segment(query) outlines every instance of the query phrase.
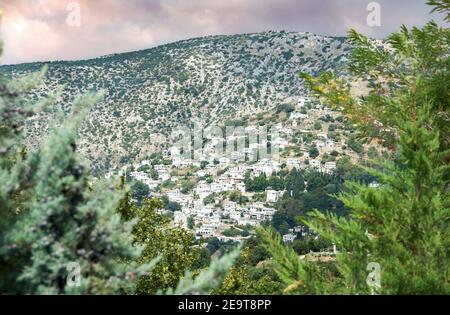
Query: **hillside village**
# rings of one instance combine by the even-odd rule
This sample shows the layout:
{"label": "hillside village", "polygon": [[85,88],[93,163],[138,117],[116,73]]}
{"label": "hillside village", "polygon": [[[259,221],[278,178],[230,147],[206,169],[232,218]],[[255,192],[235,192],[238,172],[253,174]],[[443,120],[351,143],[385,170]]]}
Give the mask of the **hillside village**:
{"label": "hillside village", "polygon": [[[308,303],[315,310],[355,309],[346,302],[322,306],[309,296],[440,295],[450,294],[450,172],[450,71],[450,28],[450,0],[425,0],[408,8],[405,4],[388,5],[387,1],[348,4],[302,0],[264,1],[203,1],[78,1],[60,6],[61,1],[1,1],[0,56],[11,62],[74,57],[74,61],[35,62],[0,66],[0,295],[118,295],[167,296],[160,305],[171,311],[213,312],[222,310],[278,312],[279,306],[304,310]],[[347,37],[319,35],[306,32],[266,31],[258,33],[207,36],[177,41],[138,51],[129,50],[198,34],[216,34],[285,27],[343,35]],[[130,51],[84,60],[78,58],[125,50]],[[274,296],[289,295],[281,304]],[[419,13],[427,5],[429,15]],[[115,306],[129,307],[117,300]]]}
{"label": "hillside village", "polygon": [[[236,241],[248,238],[252,227],[270,219],[276,211],[274,205],[282,195],[289,192],[268,187],[263,193],[247,191],[244,177],[255,178],[263,174],[268,177],[283,170],[302,169],[313,169],[320,172],[332,174],[336,168],[336,160],[345,155],[355,162],[364,155],[365,149],[370,152],[376,148],[361,145],[361,149],[350,143],[352,128],[342,121],[339,112],[335,112],[308,98],[299,98],[289,106],[285,106],[276,114],[265,114],[258,122],[251,120],[243,124],[246,134],[252,134],[266,128],[266,123],[276,130],[279,137],[271,140],[271,147],[277,146],[280,154],[275,158],[267,158],[255,159],[256,150],[267,147],[267,142],[248,143],[242,151],[235,151],[218,154],[214,149],[215,138],[209,139],[196,155],[196,159],[182,157],[177,146],[169,146],[153,159],[145,160],[110,171],[107,176],[126,174],[130,179],[141,182],[148,186],[151,196],[166,198],[173,206],[173,224],[191,230],[199,238],[216,237],[223,241],[232,240]],[[284,242],[292,242],[298,233],[303,233],[301,226],[293,228],[291,233],[283,235]],[[226,141],[237,142],[242,135],[232,134]]]}
{"label": "hillside village", "polygon": [[[43,85],[32,93],[31,97],[37,99],[65,87],[56,99],[57,107],[67,114],[70,110],[70,105],[76,96],[91,91],[104,91],[103,99],[92,110],[80,134],[79,149],[91,161],[94,172],[101,175],[113,168],[144,160],[149,154],[162,150],[173,128],[199,121],[207,125],[216,124],[228,119],[273,111],[276,107],[306,94],[306,90],[297,72],[319,73],[325,71],[343,72],[352,48],[344,37],[332,37],[303,32],[270,31],[261,33],[223,36],[211,36],[186,40],[135,52],[116,54],[94,59],[70,62],[58,61],[48,63],[48,74]],[[28,122],[27,143],[32,146],[48,129],[52,113],[43,112]],[[14,78],[43,68],[43,62],[10,66],[1,66],[4,72]]]}
{"label": "hillside village", "polygon": [[[354,162],[379,153],[377,147],[360,143],[353,134],[353,128],[345,122],[342,116],[311,99],[298,73],[302,71],[315,74],[328,70],[343,75],[352,47],[345,38],[324,36],[301,32],[270,31],[262,33],[196,38],[160,46],[146,50],[112,55],[90,60],[70,62],[49,62],[48,77],[42,87],[32,93],[31,98],[38,98],[65,85],[56,102],[64,113],[71,112],[67,106],[78,93],[103,90],[104,98],[94,107],[81,131],[77,148],[87,157],[96,176],[126,175],[127,180],[142,183],[151,196],[160,197],[170,204],[174,224],[190,230],[199,238],[217,237],[222,240],[240,240],[249,236],[253,227],[271,219],[275,212],[275,203],[287,192],[272,186],[256,192],[246,187],[245,181],[256,179],[262,174],[268,177],[283,171],[310,169],[332,175],[340,158],[347,157]],[[225,137],[215,135],[202,140],[200,148],[191,148],[192,156],[183,155],[171,133],[181,126],[192,126],[197,124],[204,129],[233,127],[237,131]],[[44,111],[27,122],[27,142],[31,147],[47,132],[48,122],[55,115]],[[43,63],[1,66],[5,72],[15,77],[40,69]],[[228,142],[245,143],[239,150],[228,152]],[[278,157],[260,155],[261,151],[267,150],[279,152]],[[284,236],[286,242],[292,241],[299,232],[292,231]],[[218,152],[215,147],[221,143],[227,146],[227,152]],[[267,138],[256,140],[255,135],[260,136],[269,131]],[[245,136],[237,132],[238,128],[244,129]]]}
{"label": "hillside village", "polygon": [[[55,99],[63,112],[69,112],[67,105],[74,96],[91,90],[104,92],[104,99],[94,107],[81,131],[78,148],[90,160],[93,173],[100,177],[125,174],[129,181],[137,181],[146,185],[150,195],[162,198],[171,204],[174,224],[192,230],[198,238],[218,237],[222,240],[238,240],[248,237],[252,227],[270,219],[275,212],[275,203],[287,192],[270,186],[262,192],[251,191],[245,186],[246,178],[254,179],[263,174],[268,177],[281,171],[313,169],[330,175],[336,168],[336,162],[345,155],[355,162],[379,150],[374,146],[363,145],[353,136],[353,128],[347,124],[339,113],[330,110],[310,98],[298,73],[304,71],[312,74],[329,71],[343,74],[351,48],[345,38],[323,36],[301,32],[268,31],[263,33],[197,38],[165,45],[142,51],[112,55],[90,60],[71,62],[52,62],[48,64],[48,77],[42,87],[32,93],[31,98],[40,98],[64,84],[65,88]],[[170,133],[181,126],[191,126],[199,123],[205,129],[234,127],[237,131],[224,137],[206,137],[190,158],[181,153]],[[48,122],[55,115],[44,111],[27,122],[27,142],[32,147],[47,132]],[[44,64],[34,63],[1,67],[14,78],[39,69]],[[239,142],[246,144],[238,151],[217,152],[216,147],[219,143]],[[269,148],[279,153],[276,159],[258,154]],[[268,131],[267,139],[249,139]],[[292,241],[296,233],[283,236],[286,241]],[[237,133],[238,128],[244,129],[245,135]]]}

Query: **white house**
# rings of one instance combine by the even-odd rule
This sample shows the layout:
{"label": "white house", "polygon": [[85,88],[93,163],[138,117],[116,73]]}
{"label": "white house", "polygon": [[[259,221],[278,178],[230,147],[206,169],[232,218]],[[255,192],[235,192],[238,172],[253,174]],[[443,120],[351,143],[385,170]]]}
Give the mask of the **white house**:
{"label": "white house", "polygon": [[243,183],[237,183],[236,182],[235,187],[236,190],[242,192],[240,193],[245,193],[246,191],[245,184]]}
{"label": "white house", "polygon": [[229,183],[230,181],[228,177],[229,176],[223,175],[222,175],[217,178],[217,182],[223,184]]}
{"label": "white house", "polygon": [[168,158],[170,155],[170,150],[166,149],[162,151],[162,154],[163,158]]}
{"label": "white house", "polygon": [[173,201],[178,202],[180,199],[182,195],[178,189],[176,189],[174,190],[168,191],[166,194],[170,201]]}
{"label": "white house", "polygon": [[196,173],[196,176],[200,177],[204,177],[208,175],[208,172],[205,170],[200,169],[200,171],[199,169]]}
{"label": "white house", "polygon": [[158,180],[153,180],[149,178],[142,181],[151,189],[155,189],[160,183],[160,181]]}
{"label": "white house", "polygon": [[233,211],[229,213],[230,219],[236,220],[236,221],[240,219],[241,217],[241,212],[237,211]]}
{"label": "white house", "polygon": [[146,173],[142,172],[132,172],[131,171],[130,176],[133,178],[140,181],[147,179],[148,179],[148,175]]}
{"label": "white house", "polygon": [[303,226],[296,226],[292,229],[294,233],[299,233],[303,232],[304,228]]}
{"label": "white house", "polygon": [[321,162],[320,160],[312,159],[314,160],[310,160],[310,166],[314,168],[321,168]]}
{"label": "white house", "polygon": [[229,170],[227,173],[229,177],[233,179],[242,180],[244,179],[244,175],[246,171],[246,168],[242,166],[237,166],[239,167],[234,167],[230,169]]}
{"label": "white house", "polygon": [[324,165],[324,168],[326,172],[330,172],[336,169],[336,162],[332,161],[328,162],[327,161]]}
{"label": "white house", "polygon": [[262,203],[255,203],[251,205],[250,205],[248,209],[248,212],[250,219],[259,221],[263,221],[269,219],[274,215],[275,209],[271,208],[268,208],[264,207]]}
{"label": "white house", "polygon": [[209,224],[214,227],[217,228],[220,224],[220,216],[217,214],[213,214],[213,215],[209,217]]}
{"label": "white house", "polygon": [[272,145],[275,147],[280,149],[284,149],[289,143],[287,140],[280,137],[278,137],[274,139],[273,138]]}
{"label": "white house", "polygon": [[316,141],[316,146],[319,148],[324,148],[325,146],[325,142],[323,141]]}
{"label": "white house", "polygon": [[207,217],[212,215],[213,213],[213,208],[208,206],[206,206],[201,208],[197,210],[196,209],[196,213],[201,216]]}
{"label": "white house", "polygon": [[278,129],[279,133],[287,135],[292,135],[293,132],[291,128],[285,127],[280,128]]}
{"label": "white house", "polygon": [[221,157],[219,160],[220,165],[225,166],[231,163],[230,159],[227,157]]}
{"label": "white house", "polygon": [[271,189],[266,189],[266,202],[270,203],[274,203],[282,196],[284,192],[282,191],[278,191]]}
{"label": "white house", "polygon": [[273,167],[269,165],[257,165],[256,167],[255,165],[254,171],[253,173],[257,176],[263,173],[267,176],[271,176],[274,171],[275,171]]}
{"label": "white house", "polygon": [[168,170],[162,170],[158,172],[158,178],[163,181],[169,180],[171,177],[171,176]]}
{"label": "white house", "polygon": [[181,211],[175,211],[174,214],[174,225],[176,225],[182,227],[187,227],[187,214]]}
{"label": "white house", "polygon": [[216,175],[218,170],[216,166],[212,165],[207,165],[205,169],[209,175],[214,176]]}
{"label": "white house", "polygon": [[223,209],[226,212],[230,212],[235,211],[237,206],[235,202],[229,201],[225,203]]}
{"label": "white house", "polygon": [[165,165],[155,165],[154,167],[155,171],[159,172],[162,171],[168,171],[168,167]]}
{"label": "white house", "polygon": [[300,119],[308,119],[309,115],[308,114],[304,114],[300,113],[299,116]]}
{"label": "white house", "polygon": [[327,139],[325,145],[327,148],[334,148],[335,146],[335,142],[331,139]]}
{"label": "white house", "polygon": [[301,163],[301,162],[300,158],[288,158],[286,161],[286,163],[287,167],[291,168],[295,168],[300,169]]}
{"label": "white house", "polygon": [[300,98],[297,105],[298,108],[301,108],[305,106],[305,101],[307,101],[303,98]]}
{"label": "white house", "polygon": [[283,235],[283,242],[286,243],[291,243],[296,239],[296,235],[294,234],[288,233],[290,234],[287,234]]}
{"label": "white house", "polygon": [[183,159],[182,158],[178,156],[174,156],[172,159],[172,165],[176,167],[181,167],[183,162]]}
{"label": "white house", "polygon": [[215,231],[215,227],[210,225],[203,225],[198,229],[197,234],[203,237],[204,238],[212,237],[213,236]]}
{"label": "white house", "polygon": [[170,154],[172,157],[177,156],[181,155],[180,154],[180,149],[178,147],[174,146],[173,145],[170,149]]}
{"label": "white house", "polygon": [[215,193],[219,193],[225,191],[226,191],[225,185],[224,183],[214,182],[212,183],[211,184],[211,192]]}
{"label": "white house", "polygon": [[245,156],[244,153],[245,152],[236,151],[232,151],[234,152],[231,152],[230,156],[232,160],[243,160]]}
{"label": "white house", "polygon": [[200,199],[203,199],[207,196],[211,194],[211,188],[209,184],[205,183],[200,183],[194,190],[194,192],[198,195]]}

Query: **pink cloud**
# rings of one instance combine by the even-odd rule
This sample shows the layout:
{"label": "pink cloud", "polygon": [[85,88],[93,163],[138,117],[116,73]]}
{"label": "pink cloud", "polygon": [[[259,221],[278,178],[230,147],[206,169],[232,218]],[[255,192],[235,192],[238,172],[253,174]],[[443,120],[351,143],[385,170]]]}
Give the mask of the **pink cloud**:
{"label": "pink cloud", "polygon": [[[2,0],[1,4],[4,14],[1,26],[1,34],[5,47],[2,63],[13,63],[67,59],[79,59],[90,58],[107,54],[148,48],[153,46],[178,40],[207,35],[244,33],[271,30],[306,31],[330,35],[344,35],[348,27],[356,27],[371,36],[381,37],[397,29],[400,23],[422,24],[430,18],[427,7],[418,1],[398,0],[399,1],[379,0],[382,6],[383,23],[381,28],[370,28],[365,25],[367,1],[355,0],[338,1],[332,0],[173,0],[77,0]],[[65,23],[68,15],[67,6],[71,2],[77,2],[81,8],[81,27],[71,27]]]}

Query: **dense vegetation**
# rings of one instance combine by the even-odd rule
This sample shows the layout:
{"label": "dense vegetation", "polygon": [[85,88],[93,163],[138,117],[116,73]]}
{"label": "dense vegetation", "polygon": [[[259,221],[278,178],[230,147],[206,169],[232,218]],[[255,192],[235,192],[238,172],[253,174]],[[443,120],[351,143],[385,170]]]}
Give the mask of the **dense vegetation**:
{"label": "dense vegetation", "polygon": [[[48,97],[38,104],[29,104],[22,96],[42,81],[42,72],[17,81],[10,81],[0,76],[0,196],[0,293],[33,294],[152,294],[160,291],[168,293],[207,293],[218,286],[238,252],[232,251],[218,260],[212,260],[209,268],[203,263],[197,263],[194,281],[193,274],[188,272],[200,258],[191,241],[193,237],[186,231],[169,227],[169,218],[156,212],[162,207],[161,201],[146,199],[147,192],[136,184],[133,192],[127,192],[123,182],[117,184],[92,178],[87,162],[77,153],[76,137],[78,129],[93,103],[99,100],[99,95],[89,95],[75,99],[71,112],[66,115],[59,113],[50,127],[50,132],[35,150],[28,150],[24,144],[24,120],[52,105],[55,97]],[[132,196],[136,197],[138,203],[131,202]]]}
{"label": "dense vegetation", "polygon": [[[76,95],[99,90],[105,91],[104,97],[93,105],[80,130],[78,150],[89,158],[97,175],[117,166],[135,162],[163,148],[170,142],[169,137],[174,127],[190,125],[193,118],[205,125],[214,124],[242,125],[243,115],[269,111],[291,112],[293,108],[289,101],[305,95],[305,88],[296,74],[298,70],[317,72],[343,68],[350,47],[344,38],[327,37],[308,33],[286,32],[281,31],[227,36],[212,36],[187,40],[129,53],[111,55],[95,59],[71,62],[50,62],[43,84],[28,93],[28,97],[36,100],[64,85],[64,92],[54,105],[67,113],[71,111],[71,101]],[[51,119],[51,114],[41,113],[38,119],[31,119],[26,129],[26,142],[31,145],[44,134]],[[0,67],[8,77],[16,78],[40,69],[43,63],[33,63]],[[331,49],[323,52],[325,45]],[[288,59],[285,52],[293,55]]]}
{"label": "dense vegetation", "polygon": [[[76,136],[92,107],[102,96],[93,93],[77,97],[60,112],[53,107],[61,92],[57,91],[36,103],[27,97],[43,80],[45,70],[18,80],[10,80],[0,74],[0,241],[0,293],[25,294],[317,294],[446,294],[450,293],[449,164],[449,30],[430,22],[420,29],[402,27],[400,32],[390,35],[385,45],[378,45],[355,31],[349,31],[349,40],[354,45],[348,70],[352,78],[366,83],[368,92],[356,97],[348,77],[329,72],[317,76],[317,72],[301,74],[307,85],[324,103],[340,111],[359,130],[350,144],[356,152],[363,141],[379,141],[393,153],[390,157],[379,157],[372,151],[373,160],[355,167],[345,159],[339,161],[337,171],[332,175],[301,171],[283,171],[271,177],[244,178],[250,190],[261,193],[268,187],[287,191],[276,206],[278,210],[272,221],[254,231],[246,226],[229,230],[228,234],[243,233],[249,237],[239,246],[213,238],[205,244],[194,240],[189,231],[170,225],[170,211],[179,207],[166,200],[148,199],[149,191],[135,182],[129,190],[123,178],[119,183],[93,178],[87,161],[79,153]],[[46,135],[32,148],[26,144],[26,120],[37,116],[39,111],[51,113]],[[299,225],[309,231],[290,244],[285,244],[280,235]],[[332,247],[337,249],[336,255],[325,259],[310,254]],[[447,1],[429,0],[435,9],[449,14]],[[188,82],[189,74],[176,67],[178,82]],[[291,51],[282,51],[285,60],[296,58]],[[190,89],[183,92],[199,97],[200,91]],[[289,106],[280,105],[278,110],[289,113]],[[191,182],[184,182],[185,191],[192,189]],[[240,202],[240,193],[233,193],[233,200]],[[264,48],[264,38],[253,38]],[[222,36],[215,44],[224,45]]]}
{"label": "dense vegetation", "polygon": [[[274,259],[276,272],[289,292],[308,294],[340,293],[363,294],[377,293],[388,294],[448,294],[450,290],[449,274],[450,268],[450,246],[448,182],[449,130],[448,109],[449,59],[448,55],[450,35],[448,28],[440,28],[434,22],[430,22],[421,29],[402,27],[400,31],[388,37],[389,49],[375,45],[362,35],[353,30],[349,32],[349,38],[355,46],[348,69],[355,79],[367,82],[368,93],[360,97],[354,97],[349,79],[336,77],[333,73],[325,73],[317,77],[301,74],[313,91],[329,105],[342,111],[350,121],[358,127],[360,137],[364,139],[378,139],[397,153],[395,161],[379,159],[377,167],[367,167],[366,171],[376,177],[381,186],[371,187],[357,181],[346,181],[346,189],[338,197],[349,209],[349,217],[340,217],[331,212],[325,214],[317,210],[310,213],[303,223],[318,232],[320,236],[336,245],[338,249],[336,260],[325,265],[308,260],[300,260],[292,248],[283,246],[278,235],[268,229],[258,231]],[[449,8],[444,6],[443,10],[447,13]]]}

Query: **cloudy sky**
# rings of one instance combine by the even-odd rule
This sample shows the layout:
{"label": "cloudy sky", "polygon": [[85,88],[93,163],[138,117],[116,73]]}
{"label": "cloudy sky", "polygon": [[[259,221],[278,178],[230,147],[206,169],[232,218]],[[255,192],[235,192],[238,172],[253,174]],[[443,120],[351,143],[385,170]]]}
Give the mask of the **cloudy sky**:
{"label": "cloudy sky", "polygon": [[380,38],[397,29],[400,24],[413,25],[423,25],[430,17],[442,22],[442,17],[438,15],[429,16],[430,8],[425,5],[425,0],[379,0],[381,22],[381,26],[368,26],[367,21],[369,0],[196,0],[10,0],[0,0],[0,6],[3,10],[0,34],[5,46],[5,52],[1,60],[3,64],[53,60],[72,60],[90,58],[112,53],[143,49],[174,41],[207,35],[258,32],[269,30],[305,31],[326,35],[344,35],[351,26],[372,37]]}

